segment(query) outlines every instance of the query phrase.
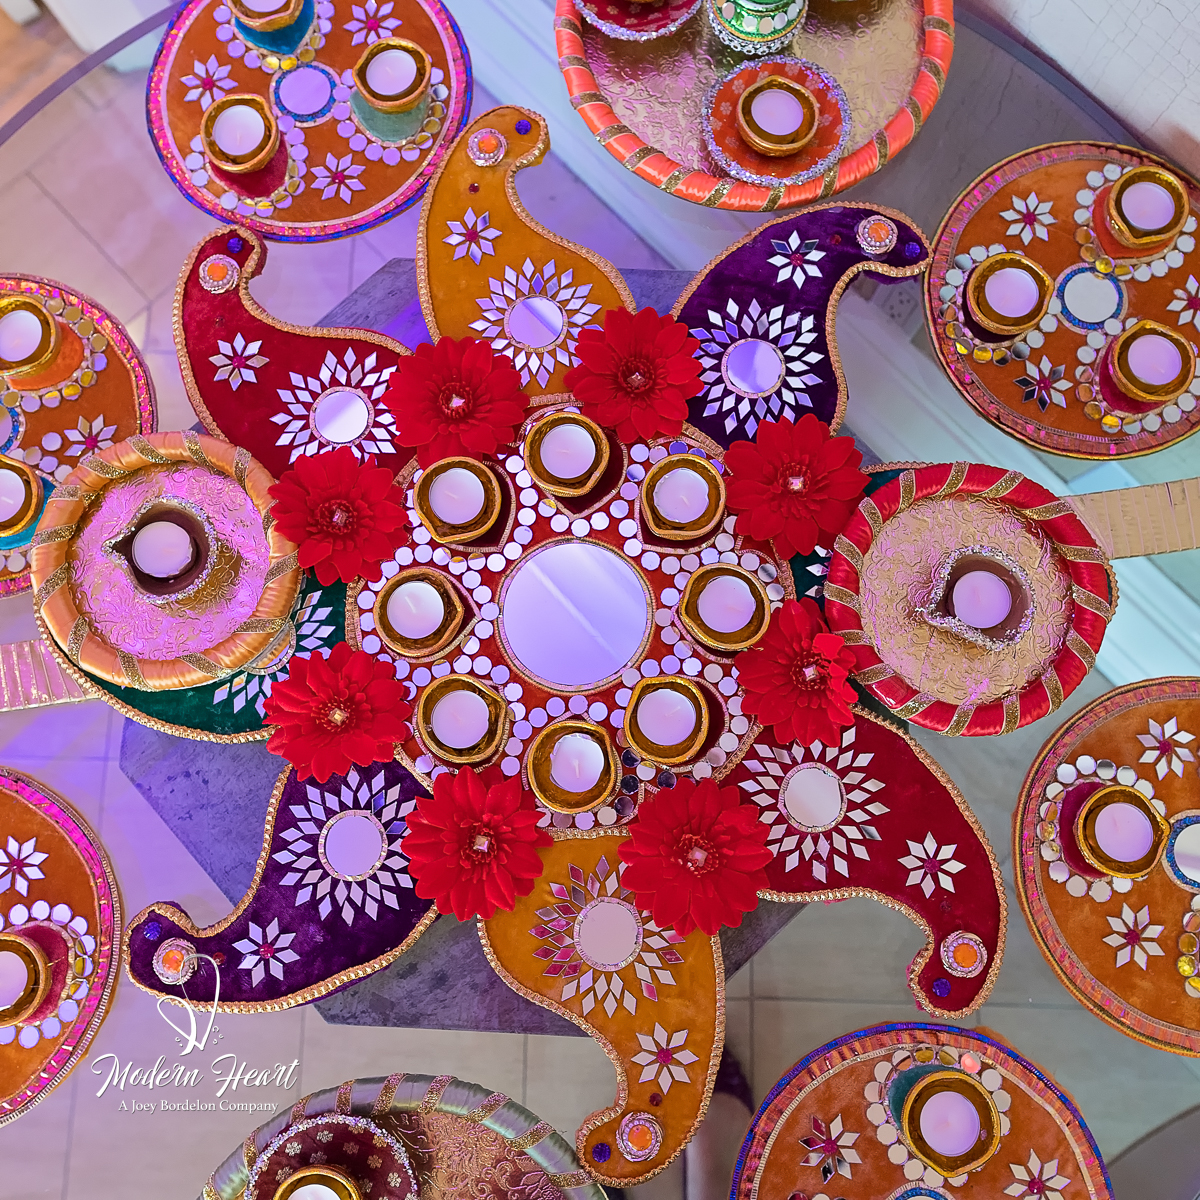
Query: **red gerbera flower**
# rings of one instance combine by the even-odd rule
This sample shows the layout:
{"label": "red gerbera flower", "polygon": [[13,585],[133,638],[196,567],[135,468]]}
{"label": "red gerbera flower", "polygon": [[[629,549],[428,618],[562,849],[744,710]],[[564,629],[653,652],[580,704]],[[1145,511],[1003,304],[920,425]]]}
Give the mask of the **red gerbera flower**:
{"label": "red gerbera flower", "polygon": [[518,777],[505,780],[492,771],[482,777],[468,767],[455,774],[443,773],[434,780],[433,797],[418,797],[416,810],[408,817],[408,831],[403,844],[417,896],[435,900],[439,910],[465,920],[477,915],[490,919],[499,908],[511,912],[518,897],[528,895],[544,869],[536,848],[552,844],[551,834],[537,825],[540,815],[531,796],[522,790]]}
{"label": "red gerbera flower", "polygon": [[736,665],[744,692],[742,712],[773,728],[774,736],[783,744],[837,743],[839,730],[853,723],[850,707],[858,697],[848,678],[856,663],[852,652],[846,647],[843,638],[830,632],[815,601],[805,597],[800,602],[788,601],[773,615],[764,637],[753,647],[737,656]]}
{"label": "red gerbera flower", "polygon": [[333,647],[327,660],[319,655],[291,659],[289,678],[276,682],[265,702],[266,719],[278,726],[268,742],[268,749],[292,762],[301,781],[311,777],[324,784],[333,773],[345,774],[352,765],[365,766],[394,759],[394,744],[406,736],[405,718],[411,713],[404,686],[395,678],[394,667],[342,642]]}
{"label": "red gerbera flower", "polygon": [[650,911],[658,926],[672,925],[683,936],[698,928],[711,937],[724,925],[739,925],[743,914],[756,907],[758,890],[768,885],[764,868],[772,856],[766,842],[769,829],[759,821],[757,809],[741,804],[736,788],[719,789],[711,778],[697,784],[684,779],[643,805],[630,828],[631,837],[621,844],[620,855],[626,865],[621,884],[635,893],[638,908]]}
{"label": "red gerbera flower", "polygon": [[298,545],[299,566],[314,567],[319,582],[326,587],[339,579],[348,582],[360,576],[374,582],[381,578],[380,564],[394,554],[404,540],[408,522],[403,493],[389,470],[359,462],[351,449],[344,446],[330,452],[302,457],[269,490],[275,502],[271,512],[281,533]]}
{"label": "red gerbera flower", "polygon": [[442,336],[436,344],[419,344],[413,355],[401,357],[383,400],[397,419],[399,444],[417,448],[422,468],[451,455],[479,458],[514,438],[516,428],[524,418],[528,399],[520,388],[520,376],[507,358],[494,354],[489,345],[474,338],[454,339]]}
{"label": "red gerbera flower", "polygon": [[575,352],[582,362],[566,374],[564,381],[582,407],[583,414],[601,425],[613,428],[624,442],[679,433],[688,414],[687,401],[701,391],[699,362],[692,356],[701,348],[683,323],[645,307],[634,315],[623,309],[608,310],[605,315],[603,331],[585,328],[580,333]]}
{"label": "red gerbera flower", "polygon": [[863,459],[851,437],[831,437],[829,428],[813,414],[806,414],[794,425],[788,418],[759,424],[755,442],[735,441],[726,452],[725,464],[731,474],[726,484],[728,508],[739,513],[735,531],[759,540],[772,539],[781,557],[811,553],[819,541],[829,545],[846,524],[863,494],[869,477],[858,469]]}

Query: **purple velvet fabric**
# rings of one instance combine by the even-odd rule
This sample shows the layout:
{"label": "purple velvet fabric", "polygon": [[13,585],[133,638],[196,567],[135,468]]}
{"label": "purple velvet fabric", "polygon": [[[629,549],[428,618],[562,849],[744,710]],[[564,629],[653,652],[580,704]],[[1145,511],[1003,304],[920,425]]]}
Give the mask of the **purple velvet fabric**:
{"label": "purple velvet fabric", "polygon": [[[889,269],[885,280],[897,271],[918,275],[930,255],[924,235],[900,215],[863,205],[836,204],[811,210],[767,226],[706,270],[679,314],[702,346],[704,390],[689,403],[689,422],[727,448],[735,440],[752,439],[762,419],[798,418],[809,411],[828,424],[836,416],[843,387],[834,368],[833,305],[849,273],[879,264]],[[868,254],[861,248],[856,231],[863,221],[880,215],[892,223],[898,231],[894,248],[881,254]],[[779,352],[758,346],[759,386],[734,390],[738,378],[735,343],[752,339],[768,343]]]}
{"label": "purple velvet fabric", "polygon": [[[234,915],[201,932],[180,908],[170,903],[153,904],[134,919],[127,933],[128,967],[135,981],[154,992],[206,1003],[213,1001],[217,977],[212,964],[202,959],[184,986],[167,986],[154,971],[153,956],[167,939],[180,938],[218,962],[221,1004],[304,1003],[349,981],[343,973],[371,964],[403,943],[433,905],[415,895],[402,845],[408,815],[422,791],[413,776],[397,762],[332,777],[326,784],[300,783],[290,771],[279,800],[267,815],[265,867]],[[352,827],[377,831],[382,860],[356,869],[366,878],[348,879],[330,871],[327,851]],[[352,810],[371,815],[369,822],[357,816],[352,826],[330,833]]]}

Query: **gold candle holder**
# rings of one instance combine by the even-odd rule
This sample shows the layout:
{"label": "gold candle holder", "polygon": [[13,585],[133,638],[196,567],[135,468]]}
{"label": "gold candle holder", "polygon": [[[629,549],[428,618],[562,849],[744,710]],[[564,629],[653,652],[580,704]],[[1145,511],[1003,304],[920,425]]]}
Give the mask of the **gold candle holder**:
{"label": "gold candle holder", "polygon": [[[812,140],[817,130],[820,112],[816,99],[810,91],[794,81],[784,76],[769,74],[757,80],[744,91],[737,104],[736,122],[739,133],[745,142],[759,153],[772,157],[786,157],[796,154]],[[798,129],[786,134],[776,134],[763,127],[754,116],[753,105],[756,98],[772,90],[782,91],[797,101],[801,109],[802,119]]]}
{"label": "gold candle holder", "polygon": [[[508,736],[509,718],[507,705],[497,694],[471,676],[451,674],[436,680],[423,691],[417,706],[416,725],[420,737],[442,759],[461,766],[482,762],[493,756]],[[469,746],[455,747],[440,739],[433,728],[433,713],[439,702],[454,691],[469,692],[481,698],[488,707],[488,726],[483,736]]]}
{"label": "gold candle holder", "polygon": [[[1117,180],[1109,191],[1105,205],[1105,217],[1110,231],[1120,243],[1136,251],[1143,251],[1173,239],[1181,233],[1190,211],[1190,198],[1181,180],[1171,172],[1157,166],[1145,166],[1132,169]],[[1131,223],[1122,210],[1122,200],[1131,187],[1142,182],[1153,183],[1167,191],[1174,202],[1174,212],[1170,222],[1155,229],[1143,229]]]}
{"label": "gold candle holder", "polygon": [[[592,810],[602,805],[614,791],[620,779],[620,769],[616,748],[604,729],[588,721],[568,719],[549,726],[540,732],[534,741],[530,752],[528,774],[530,786],[539,800],[552,811],[573,814]],[[551,775],[552,757],[559,742],[571,735],[587,737],[599,746],[604,757],[604,766],[595,784],[581,792],[573,792],[556,783]]]}
{"label": "gold candle holder", "polygon": [[[367,103],[381,112],[394,113],[409,111],[417,106],[428,92],[433,61],[423,47],[412,41],[400,38],[383,38],[368,46],[354,67],[352,73],[355,86]],[[380,55],[396,51],[408,54],[414,61],[416,72],[412,82],[399,93],[384,94],[372,87],[368,78],[372,64]]]}
{"label": "gold candle holder", "polygon": [[[202,118],[201,131],[202,144],[209,159],[221,170],[235,174],[248,174],[260,170],[268,164],[278,149],[280,134],[275,114],[264,97],[252,93],[233,93],[222,96],[211,105]],[[217,121],[224,113],[239,105],[254,110],[264,121],[264,133],[257,146],[243,154],[228,154],[215,142],[214,131]]]}
{"label": "gold candle holder", "polygon": [[264,13],[249,7],[244,0],[226,0],[226,4],[237,20],[248,28],[261,32],[271,32],[290,26],[298,19],[303,8],[304,0],[284,0],[280,7],[273,11]]}
{"label": "gold candle holder", "polygon": [[[705,536],[717,527],[724,513],[725,505],[725,490],[722,476],[708,459],[692,454],[669,455],[650,467],[642,483],[641,492],[642,515],[648,527],[655,536],[668,541],[695,541]],[[654,494],[658,483],[673,470],[681,468],[691,470],[702,477],[708,485],[709,495],[707,507],[698,517],[690,521],[673,521],[659,510]]]}
{"label": "gold candle holder", "polygon": [[[673,676],[640,679],[632,690],[626,711],[624,730],[629,745],[640,757],[667,766],[680,764],[693,757],[703,745],[708,736],[709,722],[708,706],[703,692],[698,685],[686,677]],[[663,688],[681,693],[690,699],[696,709],[696,723],[691,733],[681,741],[671,744],[657,743],[641,726],[638,715],[639,701]]]}
{"label": "gold candle holder", "polygon": [[[443,543],[460,544],[473,541],[488,531],[499,516],[502,498],[500,485],[493,473],[481,463],[470,457],[450,457],[439,461],[424,471],[414,489],[414,507],[421,521],[436,540]],[[460,524],[454,524],[439,517],[430,503],[430,490],[439,477],[454,469],[464,470],[476,476],[483,488],[484,502],[477,515]]]}
{"label": "gold candle holder", "polygon": [[281,1183],[273,1195],[273,1200],[288,1200],[304,1187],[311,1185],[320,1185],[325,1187],[340,1200],[363,1200],[362,1193],[350,1175],[336,1167],[322,1164],[300,1168]]}
{"label": "gold candle holder", "polygon": [[[1146,875],[1157,865],[1164,852],[1171,833],[1171,825],[1140,791],[1120,785],[1113,785],[1098,790],[1085,800],[1076,817],[1074,824],[1075,840],[1081,854],[1089,864],[1104,875],[1134,880]],[[1143,814],[1150,823],[1152,831],[1151,846],[1144,856],[1133,862],[1126,862],[1113,858],[1100,847],[1096,834],[1096,822],[1103,810],[1113,803],[1129,804]]]}
{"label": "gold candle holder", "polygon": [[22,532],[35,522],[41,511],[44,492],[44,487],[40,476],[23,462],[0,454],[0,472],[8,472],[18,477],[24,492],[24,498],[19,508],[8,518],[0,523],[0,537],[8,537]]}
{"label": "gold candle holder", "polygon": [[45,1000],[52,982],[52,974],[46,955],[39,946],[30,939],[11,933],[0,933],[0,952],[14,955],[25,968],[27,975],[26,985],[19,995],[7,1006],[0,1009],[0,1027],[12,1026],[21,1022],[35,1013]]}
{"label": "gold candle holder", "polygon": [[[701,567],[690,576],[684,590],[679,609],[680,620],[689,634],[700,643],[716,651],[730,653],[746,649],[758,641],[766,631],[770,616],[770,604],[764,585],[754,574],[734,565],[719,563]],[[724,632],[714,629],[706,623],[700,612],[700,597],[708,585],[721,577],[730,577],[745,584],[754,599],[754,611],[748,622],[737,630]]]}
{"label": "gold candle holder", "polygon": [[[934,1070],[922,1076],[912,1087],[904,1098],[901,1116],[901,1124],[907,1144],[917,1158],[948,1178],[965,1174],[983,1165],[997,1152],[1001,1136],[999,1114],[992,1096],[976,1078],[960,1069]],[[975,1146],[961,1155],[947,1156],[934,1149],[921,1133],[920,1118],[923,1108],[935,1095],[947,1091],[956,1093],[971,1102],[979,1117],[981,1134]]]}
{"label": "gold candle holder", "polygon": [[[425,567],[415,567],[400,572],[381,589],[374,604],[373,613],[377,632],[390,649],[408,658],[424,658],[436,656],[457,637],[462,628],[465,609],[457,589],[439,572]],[[443,604],[443,618],[439,625],[429,634],[416,638],[405,636],[395,629],[388,615],[388,605],[393,595],[403,585],[415,582],[426,584],[437,592]]]}
{"label": "gold candle holder", "polygon": [[49,366],[58,353],[61,343],[61,331],[58,322],[37,298],[27,295],[9,295],[0,297],[0,323],[9,317],[22,320],[14,314],[23,313],[28,314],[24,321],[34,320],[41,326],[41,336],[32,351],[20,358],[10,359],[0,356],[0,375],[14,382],[22,378],[35,375]]}
{"label": "gold candle holder", "polygon": [[[1001,253],[989,258],[972,272],[966,290],[967,303],[971,315],[985,330],[1005,337],[1014,338],[1037,327],[1047,314],[1054,291],[1054,282],[1041,266],[1028,257],[1013,253]],[[1037,301],[1033,308],[1018,316],[1008,316],[996,310],[986,297],[986,286],[989,280],[1001,271],[1010,269],[1021,270],[1033,280],[1037,288]]]}
{"label": "gold candle holder", "polygon": [[[1181,395],[1191,383],[1196,371],[1196,354],[1189,340],[1170,327],[1148,320],[1141,320],[1118,336],[1113,343],[1109,361],[1114,382],[1124,394],[1141,403],[1162,405]],[[1159,384],[1149,384],[1134,374],[1130,366],[1130,351],[1136,341],[1147,335],[1156,335],[1169,341],[1179,353],[1181,364],[1180,370],[1172,380]]]}
{"label": "gold candle holder", "polygon": [[[608,466],[610,451],[608,440],[600,426],[578,413],[560,411],[549,415],[533,426],[526,437],[524,445],[524,456],[526,468],[538,486],[551,494],[566,497],[584,496],[597,485]],[[589,470],[569,478],[559,477],[542,463],[541,450],[546,438],[553,430],[570,425],[581,427],[592,440],[596,456]]]}

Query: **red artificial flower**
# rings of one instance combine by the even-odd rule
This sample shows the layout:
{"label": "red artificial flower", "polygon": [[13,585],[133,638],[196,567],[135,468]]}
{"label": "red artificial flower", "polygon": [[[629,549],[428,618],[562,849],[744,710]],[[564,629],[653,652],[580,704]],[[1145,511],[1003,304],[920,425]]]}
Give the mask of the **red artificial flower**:
{"label": "red artificial flower", "polygon": [[605,315],[603,331],[586,328],[580,331],[576,349],[581,364],[566,373],[564,381],[582,407],[583,414],[601,425],[614,428],[623,442],[679,433],[688,414],[687,401],[700,392],[700,365],[693,355],[701,348],[683,323],[645,307],[633,315],[624,309],[608,310]]}
{"label": "red artificial flower", "polygon": [[807,597],[798,602],[788,600],[772,617],[766,633],[754,647],[737,655],[736,664],[743,693],[742,712],[773,728],[774,735],[781,743],[809,745],[816,741],[837,745],[840,730],[854,722],[850,707],[858,697],[848,678],[856,663],[843,638],[830,632],[816,603]]}
{"label": "red artificial flower", "polygon": [[401,357],[383,400],[397,419],[397,440],[402,446],[418,448],[419,463],[424,468],[445,457],[466,456],[479,459],[515,437],[515,430],[524,418],[528,400],[520,387],[520,376],[508,358],[495,354],[487,343],[469,337],[458,340],[442,336],[436,344],[422,343],[411,356]]}
{"label": "red artificial flower", "polygon": [[536,850],[553,842],[549,832],[537,826],[540,814],[531,796],[522,790],[518,777],[504,780],[492,771],[482,777],[468,767],[455,774],[443,773],[434,780],[433,797],[418,797],[416,809],[408,816],[408,832],[402,844],[417,895],[435,901],[440,912],[452,912],[461,921],[477,915],[490,919],[499,908],[511,912],[518,897],[528,895],[543,872],[543,863]]}
{"label": "red artificial flower", "polygon": [[777,422],[765,421],[758,425],[755,442],[738,441],[729,446],[724,462],[731,475],[726,484],[727,507],[739,513],[735,531],[758,540],[772,539],[781,557],[811,553],[819,541],[828,546],[844,527],[862,496],[869,477],[858,469],[863,459],[852,437],[831,437],[828,426],[812,414],[806,414],[795,424],[786,418]]}
{"label": "red artificial flower", "polygon": [[644,803],[630,829],[630,837],[621,845],[620,856],[627,865],[620,882],[635,893],[638,908],[650,911],[655,922],[685,935],[698,928],[711,937],[724,925],[739,925],[743,914],[757,906],[757,891],[768,886],[764,868],[772,857],[766,841],[770,828],[760,822],[757,808],[742,804],[736,788],[720,788],[710,779],[697,783],[681,779],[673,789],[660,791],[653,800]]}
{"label": "red artificial flower", "polygon": [[394,554],[405,538],[408,522],[403,493],[389,470],[359,462],[350,447],[344,446],[330,452],[302,457],[268,490],[275,502],[271,512],[282,535],[297,544],[299,566],[313,568],[320,583],[326,587],[339,579],[347,583],[359,576],[375,582],[381,578],[380,564]]}
{"label": "red artificial flower", "polygon": [[394,665],[377,660],[343,642],[334,646],[327,660],[316,653],[309,658],[292,657],[289,678],[275,682],[265,702],[266,719],[278,726],[268,742],[268,749],[292,762],[300,781],[312,777],[322,784],[333,774],[344,774],[354,765],[365,766],[394,759],[394,744],[406,736],[405,718],[411,713],[404,686],[395,677]]}

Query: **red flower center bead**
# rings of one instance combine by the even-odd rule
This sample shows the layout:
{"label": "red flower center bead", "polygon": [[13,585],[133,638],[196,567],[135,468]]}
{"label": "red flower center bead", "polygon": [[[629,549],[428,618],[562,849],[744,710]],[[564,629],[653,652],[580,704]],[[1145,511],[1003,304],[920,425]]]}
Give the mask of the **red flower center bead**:
{"label": "red flower center bead", "polygon": [[799,465],[789,464],[782,473],[783,486],[787,491],[797,495],[802,495],[808,491],[809,485],[809,475],[805,467]]}
{"label": "red flower center bead", "polygon": [[825,686],[827,679],[827,670],[816,660],[798,660],[794,664],[792,670],[792,678],[799,688],[812,689]]}
{"label": "red flower center bead", "polygon": [[643,359],[635,358],[627,361],[620,370],[620,382],[628,392],[637,395],[654,386],[656,373],[653,367]]}
{"label": "red flower center bead", "polygon": [[679,845],[680,860],[693,874],[704,875],[719,867],[719,856],[712,845],[704,839],[688,835],[682,839]]}
{"label": "red flower center bead", "polygon": [[[451,420],[458,421],[470,417],[474,408],[474,399],[469,390],[461,381],[456,381],[443,387],[438,397],[438,402],[444,412]],[[463,396],[464,391],[469,394]]]}
{"label": "red flower center bead", "polygon": [[353,507],[345,501],[337,500],[323,503],[318,511],[318,525],[324,531],[342,534],[350,532],[357,522],[357,515]]}
{"label": "red flower center bead", "polygon": [[321,723],[328,729],[335,730],[340,729],[350,720],[351,714],[345,709],[335,704],[327,708],[320,719]]}

